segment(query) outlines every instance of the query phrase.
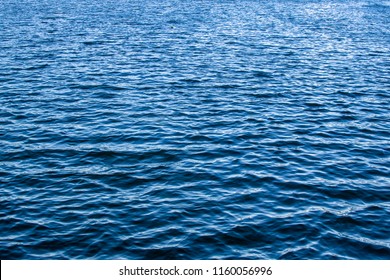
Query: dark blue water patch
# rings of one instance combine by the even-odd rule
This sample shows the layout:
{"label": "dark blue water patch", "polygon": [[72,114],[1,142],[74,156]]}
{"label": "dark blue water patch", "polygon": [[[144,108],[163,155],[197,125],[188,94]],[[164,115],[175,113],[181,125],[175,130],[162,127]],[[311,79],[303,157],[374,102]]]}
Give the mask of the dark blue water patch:
{"label": "dark blue water patch", "polygon": [[261,78],[272,78],[272,73],[271,73],[267,71],[254,71],[253,75],[256,77]]}
{"label": "dark blue water patch", "polygon": [[380,0],[338,1],[270,1],[266,3],[247,0],[202,2],[180,1],[102,1],[97,4],[90,1],[48,1],[0,3],[0,114],[0,255],[2,259],[389,259],[390,178],[389,117],[389,35],[388,2]]}

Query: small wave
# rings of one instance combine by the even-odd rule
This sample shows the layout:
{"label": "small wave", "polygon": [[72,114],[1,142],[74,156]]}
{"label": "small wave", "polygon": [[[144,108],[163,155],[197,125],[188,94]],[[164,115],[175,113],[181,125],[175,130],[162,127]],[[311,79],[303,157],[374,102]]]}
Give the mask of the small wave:
{"label": "small wave", "polygon": [[34,70],[38,70],[43,69],[49,67],[49,64],[40,64],[42,65],[37,65],[31,66],[27,68],[24,69],[30,71]]}
{"label": "small wave", "polygon": [[254,71],[253,76],[259,78],[272,78],[273,76],[274,75],[270,72],[266,71]]}
{"label": "small wave", "polygon": [[68,86],[73,89],[92,90],[96,90],[115,91],[120,91],[127,90],[127,88],[119,86],[112,85],[106,84],[72,84]]}

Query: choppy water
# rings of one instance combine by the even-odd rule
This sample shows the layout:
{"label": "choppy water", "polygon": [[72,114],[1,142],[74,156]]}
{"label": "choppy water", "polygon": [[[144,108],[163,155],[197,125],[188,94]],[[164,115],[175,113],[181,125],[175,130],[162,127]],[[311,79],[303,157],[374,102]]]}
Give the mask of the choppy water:
{"label": "choppy water", "polygon": [[5,259],[347,259],[390,259],[390,2],[377,0],[335,1],[167,0],[1,0],[0,8],[0,258]]}

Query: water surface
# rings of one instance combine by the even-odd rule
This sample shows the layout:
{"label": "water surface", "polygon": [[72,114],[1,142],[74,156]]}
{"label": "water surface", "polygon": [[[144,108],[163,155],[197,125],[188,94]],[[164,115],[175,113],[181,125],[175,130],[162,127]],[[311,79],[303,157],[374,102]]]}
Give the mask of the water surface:
{"label": "water surface", "polygon": [[390,2],[378,0],[263,1],[247,0],[114,0],[2,0],[0,6],[0,256],[4,259],[390,259],[390,16]]}

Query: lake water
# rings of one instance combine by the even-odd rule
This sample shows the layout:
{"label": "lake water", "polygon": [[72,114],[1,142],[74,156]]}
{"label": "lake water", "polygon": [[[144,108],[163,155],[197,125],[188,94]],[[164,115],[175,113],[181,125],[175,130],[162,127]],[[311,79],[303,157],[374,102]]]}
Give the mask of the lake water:
{"label": "lake water", "polygon": [[242,0],[1,0],[0,6],[0,259],[390,259],[390,2],[378,0],[268,1]]}

